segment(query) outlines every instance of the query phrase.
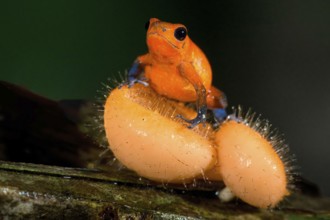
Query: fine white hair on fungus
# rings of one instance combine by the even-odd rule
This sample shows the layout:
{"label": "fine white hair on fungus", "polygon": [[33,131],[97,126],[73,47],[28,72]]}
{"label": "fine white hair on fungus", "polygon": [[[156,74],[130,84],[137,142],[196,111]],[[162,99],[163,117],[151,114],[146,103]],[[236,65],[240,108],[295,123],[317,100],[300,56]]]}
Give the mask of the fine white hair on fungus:
{"label": "fine white hair on fungus", "polygon": [[82,132],[93,140],[95,144],[101,148],[103,148],[99,154],[97,159],[94,160],[89,166],[93,167],[98,166],[105,170],[108,165],[119,170],[125,168],[115,157],[112,152],[109,148],[109,144],[105,134],[104,125],[104,104],[110,92],[115,88],[122,82],[127,81],[126,77],[127,73],[118,72],[115,76],[107,79],[105,83],[101,83],[101,87],[97,90],[97,94],[94,101],[89,103],[81,109],[81,113],[83,120],[81,123],[80,129]]}
{"label": "fine white hair on fungus", "polygon": [[[104,157],[111,157],[111,152],[108,146],[108,141],[105,134],[104,125],[104,104],[110,92],[120,84],[125,81],[127,81],[126,76],[127,78],[127,71],[123,73],[121,72],[110,78],[108,78],[106,83],[101,83],[101,87],[97,91],[97,95],[94,102],[92,104],[87,110],[88,112],[83,114],[88,114],[85,116],[83,132],[87,134],[90,137],[97,143],[99,147],[105,148],[105,150],[99,154],[100,160]],[[110,159],[115,161],[115,158]]]}
{"label": "fine white hair on fungus", "polygon": [[245,114],[241,106],[236,107],[238,108],[233,107],[233,113],[228,117],[229,121],[231,119],[236,120],[250,127],[261,135],[265,139],[269,142],[283,163],[285,168],[286,176],[288,182],[287,187],[290,191],[294,191],[295,189],[294,181],[296,176],[299,176],[298,167],[296,164],[296,157],[294,154],[290,153],[290,149],[288,145],[285,141],[284,135],[279,132],[277,128],[273,128],[272,124],[266,119],[262,119],[261,114],[258,115],[250,109],[247,110]]}
{"label": "fine white hair on fungus", "polygon": [[244,115],[241,108],[239,106],[234,114],[228,117],[226,121],[224,121],[215,135],[215,140],[218,146],[218,166],[225,185],[239,198],[249,204],[261,208],[273,208],[288,195],[289,195],[295,166],[292,166],[293,158],[287,156],[288,152],[288,147],[284,143],[282,136],[276,131],[272,131],[271,126],[267,120],[263,120],[250,110]]}
{"label": "fine white hair on fungus", "polygon": [[170,100],[159,95],[150,88],[139,84],[136,84],[130,88],[126,86],[112,90],[107,99],[104,106],[104,126],[110,149],[111,149],[117,159],[128,168],[149,179],[161,182],[170,183],[185,183],[192,182],[195,177],[201,175],[207,170],[214,166],[216,159],[216,149],[213,142],[208,138],[213,131],[209,124],[204,129],[203,125],[197,126],[193,129],[188,129],[186,124],[176,116],[180,114],[187,118],[191,118],[195,115],[194,111],[186,107],[181,103]]}

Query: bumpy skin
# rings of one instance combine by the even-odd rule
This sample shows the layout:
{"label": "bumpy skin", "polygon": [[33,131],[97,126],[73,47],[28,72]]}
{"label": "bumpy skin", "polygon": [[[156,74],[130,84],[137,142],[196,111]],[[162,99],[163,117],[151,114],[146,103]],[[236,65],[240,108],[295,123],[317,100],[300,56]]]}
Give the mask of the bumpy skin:
{"label": "bumpy skin", "polygon": [[145,85],[150,85],[156,92],[169,98],[184,102],[196,102],[198,115],[195,119],[188,121],[194,126],[201,122],[205,122],[205,116],[207,108],[212,109],[218,109],[222,110],[226,108],[227,102],[224,93],[212,86],[212,71],[209,63],[206,57],[200,48],[186,35],[184,39],[177,39],[175,33],[178,28],[183,28],[186,30],[185,26],[181,24],[173,24],[161,21],[155,18],[151,18],[147,30],[147,45],[150,52],[137,58],[129,72],[129,84],[131,85],[137,81]]}

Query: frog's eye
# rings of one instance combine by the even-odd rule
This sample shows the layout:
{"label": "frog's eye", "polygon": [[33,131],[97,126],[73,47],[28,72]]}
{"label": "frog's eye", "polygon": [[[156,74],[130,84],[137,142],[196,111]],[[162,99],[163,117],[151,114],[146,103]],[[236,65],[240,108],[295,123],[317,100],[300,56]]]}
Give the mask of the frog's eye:
{"label": "frog's eye", "polygon": [[179,28],[175,29],[174,34],[175,38],[180,41],[182,41],[186,38],[187,34],[187,29],[184,27],[177,27]]}
{"label": "frog's eye", "polygon": [[150,23],[150,21],[147,21],[145,24],[145,30],[148,30]]}

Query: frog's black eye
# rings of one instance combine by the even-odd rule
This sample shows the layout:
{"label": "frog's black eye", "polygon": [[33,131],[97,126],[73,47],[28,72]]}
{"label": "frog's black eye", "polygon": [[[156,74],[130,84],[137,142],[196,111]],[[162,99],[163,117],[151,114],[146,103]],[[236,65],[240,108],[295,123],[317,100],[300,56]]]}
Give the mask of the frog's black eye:
{"label": "frog's black eye", "polygon": [[150,23],[150,21],[147,21],[145,24],[145,30],[148,30]]}
{"label": "frog's black eye", "polygon": [[177,27],[179,28],[175,29],[174,34],[175,38],[180,41],[182,41],[186,38],[187,34],[187,29],[184,27]]}

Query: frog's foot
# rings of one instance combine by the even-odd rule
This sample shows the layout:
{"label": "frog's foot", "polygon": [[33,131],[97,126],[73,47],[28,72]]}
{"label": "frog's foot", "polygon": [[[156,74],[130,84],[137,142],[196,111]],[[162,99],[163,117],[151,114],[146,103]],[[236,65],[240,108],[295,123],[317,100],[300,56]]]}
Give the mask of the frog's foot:
{"label": "frog's foot", "polygon": [[139,83],[147,87],[148,85],[149,87],[149,83],[145,80],[147,79],[142,78],[144,79],[139,79],[133,78],[135,79],[128,79],[128,80],[123,82],[118,85],[118,87],[119,89],[123,87],[124,86],[128,86],[128,88],[131,88],[134,84]]}
{"label": "frog's foot", "polygon": [[214,118],[216,122],[215,126],[219,126],[221,123],[225,121],[228,116],[228,115],[225,109],[223,108],[216,108],[218,109],[214,109],[212,110],[214,117]]}
{"label": "frog's foot", "polygon": [[214,109],[212,110],[215,118],[216,118],[217,121],[221,123],[222,122],[226,119],[228,115],[225,109],[223,108],[217,108],[219,109]]}
{"label": "frog's foot", "polygon": [[197,115],[194,119],[188,120],[190,119],[187,119],[181,115],[177,115],[177,117],[181,119],[190,124],[188,127],[189,129],[193,128],[198,125],[198,124],[203,123],[203,126],[205,126],[206,120],[206,116],[207,108],[208,107],[204,106],[202,107],[198,110]]}
{"label": "frog's foot", "polygon": [[214,109],[212,110],[213,116],[213,120],[214,118],[213,123],[214,121],[213,126],[213,128],[217,129],[222,124],[225,120],[230,119],[230,116],[232,115],[228,115],[226,110],[224,109],[226,108],[216,108],[218,109]]}
{"label": "frog's foot", "polygon": [[238,114],[234,113],[228,115],[225,109],[221,108],[217,109],[213,109],[212,111],[214,116],[215,122],[213,125],[214,128],[216,128],[220,126],[226,120],[230,120],[238,122],[238,123],[242,123],[244,121],[242,117],[237,115]]}
{"label": "frog's foot", "polygon": [[212,110],[215,121],[214,127],[218,127],[219,126],[226,120],[230,120],[235,121],[239,123],[243,122],[243,118],[235,113],[229,114],[227,114],[226,110],[221,108],[217,109],[214,109]]}

